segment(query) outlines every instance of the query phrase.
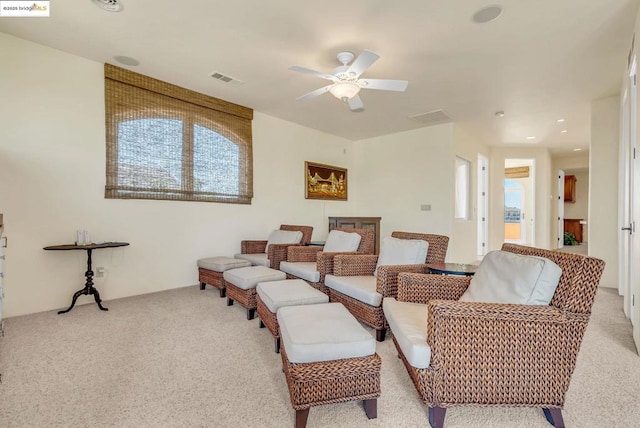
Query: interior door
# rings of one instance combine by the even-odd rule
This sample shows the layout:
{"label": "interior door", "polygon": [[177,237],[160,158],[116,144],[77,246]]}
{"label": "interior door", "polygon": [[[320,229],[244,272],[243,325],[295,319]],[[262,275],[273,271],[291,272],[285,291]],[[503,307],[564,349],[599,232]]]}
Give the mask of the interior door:
{"label": "interior door", "polygon": [[478,184],[477,195],[477,226],[478,230],[477,237],[477,251],[478,259],[481,259],[488,251],[488,173],[488,160],[485,156],[478,154],[478,163],[477,180]]}
{"label": "interior door", "polygon": [[557,204],[557,228],[558,232],[557,247],[559,249],[563,248],[564,244],[564,186],[565,172],[562,170],[558,170],[558,180],[557,187],[558,191]]}

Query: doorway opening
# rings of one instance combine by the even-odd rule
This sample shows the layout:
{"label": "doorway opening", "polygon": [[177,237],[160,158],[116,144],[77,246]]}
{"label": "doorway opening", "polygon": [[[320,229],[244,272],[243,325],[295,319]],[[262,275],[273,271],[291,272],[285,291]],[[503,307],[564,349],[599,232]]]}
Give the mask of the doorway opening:
{"label": "doorway opening", "polygon": [[535,246],[535,159],[505,159],[504,192],[504,241],[518,244]]}

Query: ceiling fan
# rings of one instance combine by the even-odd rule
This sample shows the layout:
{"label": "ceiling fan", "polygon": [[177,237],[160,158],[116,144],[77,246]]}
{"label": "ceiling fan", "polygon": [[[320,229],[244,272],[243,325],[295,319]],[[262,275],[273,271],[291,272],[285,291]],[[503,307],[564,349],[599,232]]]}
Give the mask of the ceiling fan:
{"label": "ceiling fan", "polygon": [[355,55],[351,52],[342,52],[338,53],[337,58],[342,65],[333,70],[330,74],[320,72],[303,67],[297,66],[293,66],[288,69],[295,71],[316,76],[333,82],[333,83],[308,93],[297,98],[298,101],[307,100],[323,94],[329,92],[337,98],[347,103],[351,111],[358,111],[362,110],[364,106],[362,101],[358,94],[361,89],[371,89],[393,91],[405,91],[409,82],[404,80],[370,79],[360,79],[361,74],[368,69],[380,56],[373,52],[365,50],[353,62]]}

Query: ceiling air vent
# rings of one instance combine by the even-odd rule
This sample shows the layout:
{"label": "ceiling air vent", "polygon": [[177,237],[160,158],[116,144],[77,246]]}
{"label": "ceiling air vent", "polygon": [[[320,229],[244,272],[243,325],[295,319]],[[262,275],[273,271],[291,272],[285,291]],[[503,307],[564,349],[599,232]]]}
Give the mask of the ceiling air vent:
{"label": "ceiling air vent", "polygon": [[417,114],[408,117],[409,118],[422,124],[428,126],[439,124],[452,122],[452,119],[442,110],[440,109],[429,112]]}
{"label": "ceiling air vent", "polygon": [[93,0],[94,5],[95,4],[102,9],[111,12],[117,12],[122,10],[122,6],[118,0]]}
{"label": "ceiling air vent", "polygon": [[218,72],[214,72],[209,76],[223,83],[225,83],[234,86],[239,86],[245,83],[245,82],[227,75]]}

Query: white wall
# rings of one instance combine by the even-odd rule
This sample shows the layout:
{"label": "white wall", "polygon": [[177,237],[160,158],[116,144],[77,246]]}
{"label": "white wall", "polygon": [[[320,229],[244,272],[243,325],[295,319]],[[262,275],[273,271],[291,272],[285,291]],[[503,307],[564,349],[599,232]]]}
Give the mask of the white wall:
{"label": "white wall", "polygon": [[[381,237],[389,236],[392,231],[424,232],[451,236],[453,215],[452,197],[454,173],[453,124],[444,124],[355,142],[354,166],[358,173],[357,178],[352,183],[356,195],[354,215],[382,217],[381,224]],[[431,211],[420,211],[423,204],[431,204]]]}
{"label": "white wall", "polygon": [[[327,202],[304,199],[304,160],[349,167],[350,179],[357,179],[357,169],[352,166],[349,141],[257,113],[253,122],[254,186],[255,197],[252,205],[241,205],[191,202],[104,199],[105,155],[103,65],[0,33],[0,50],[3,54],[0,70],[0,212],[4,212],[5,234],[8,238],[7,259],[5,265],[5,287],[4,316],[12,316],[68,306],[73,293],[83,287],[86,256],[84,251],[62,252],[42,251],[43,246],[72,242],[76,228],[89,229],[92,240],[118,240],[130,242],[129,248],[94,250],[94,266],[106,267],[106,278],[96,278],[95,282],[104,300],[197,284],[196,259],[214,255],[229,255],[239,251],[240,239],[262,239],[282,223],[314,225],[314,238],[321,239],[326,235],[327,215],[350,213],[353,202]],[[78,303],[94,302],[92,296],[82,296]]]}
{"label": "white wall", "polygon": [[618,185],[618,165],[619,123],[620,96],[615,96],[594,101],[591,105],[591,134],[589,176],[590,193],[588,230],[589,238],[589,255],[602,259],[607,263],[600,283],[603,287],[618,288],[618,247],[617,242],[619,234],[617,225],[618,219],[618,194],[616,190]]}
{"label": "white wall", "polygon": [[504,171],[505,159],[534,159],[535,163],[535,246],[541,248],[550,248],[550,227],[551,223],[550,204],[552,199],[551,188],[551,158],[547,149],[531,147],[514,148],[504,147],[494,147],[491,152],[490,163],[490,188],[489,209],[490,213],[489,238],[489,250],[499,249],[504,241]]}
{"label": "white wall", "polygon": [[[477,197],[477,179],[478,157],[479,153],[489,158],[490,151],[488,147],[481,143],[459,125],[454,125],[454,145],[455,155],[459,156],[471,162],[470,179],[471,205],[470,216],[469,220],[454,219],[451,240],[448,254],[453,262],[467,263],[477,261],[477,238],[478,234],[477,217],[478,212]],[[451,203],[456,203],[453,199]]]}

